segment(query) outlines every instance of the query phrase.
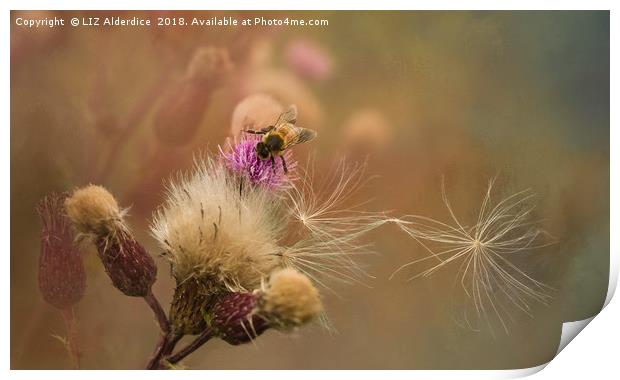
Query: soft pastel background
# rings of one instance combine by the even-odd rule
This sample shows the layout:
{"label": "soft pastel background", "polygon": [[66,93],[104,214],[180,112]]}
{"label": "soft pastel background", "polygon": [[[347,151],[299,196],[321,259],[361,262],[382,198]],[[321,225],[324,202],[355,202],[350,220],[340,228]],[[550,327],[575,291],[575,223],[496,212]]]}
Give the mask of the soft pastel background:
{"label": "soft pastel background", "polygon": [[[231,133],[231,117],[236,104],[249,94],[266,93],[285,104],[297,103],[300,113],[299,124],[319,130],[319,139],[295,151],[300,160],[312,150],[324,166],[343,153],[356,160],[369,155],[368,174],[379,175],[358,196],[373,199],[366,208],[446,218],[439,191],[442,174],[457,213],[465,219],[475,215],[487,179],[500,172],[500,192],[531,187],[538,195],[538,215],[559,243],[528,255],[519,265],[536,278],[555,288],[551,306],[533,305],[534,318],[515,312],[509,335],[500,330],[475,332],[459,327],[452,318],[456,298],[452,286],[455,270],[447,269],[431,277],[406,283],[407,273],[388,281],[395,268],[425,253],[390,225],[368,236],[380,254],[364,259],[374,277],[368,287],[333,285],[340,297],[325,293],[325,302],[337,333],[330,334],[314,326],[289,336],[269,331],[254,344],[236,348],[219,341],[210,342],[186,362],[193,368],[353,369],[509,368],[530,367],[550,360],[557,349],[562,321],[582,319],[597,313],[606,295],[609,259],[609,12],[338,12],[267,12],[268,16],[329,19],[329,27],[219,28],[22,28],[11,25],[11,368],[68,368],[70,363],[62,344],[51,335],[65,333],[59,313],[41,300],[36,282],[40,224],[33,207],[49,191],[63,191],[91,182],[106,185],[125,206],[132,206],[129,221],[143,243],[156,254],[155,243],[146,230],[152,211],[162,199],[162,181],[177,170],[189,167],[193,153],[218,147]],[[84,368],[142,368],[155,345],[158,331],[149,310],[141,300],[124,297],[111,286],[90,246],[85,247],[88,289],[77,309]],[[196,87],[184,77],[197,48],[214,45],[227,50],[235,67],[219,80]],[[221,16],[254,17],[257,12],[121,12],[44,12],[12,12],[15,17],[80,16]],[[161,260],[155,292],[167,305],[174,284]],[[167,132],[180,138],[177,144],[161,136]]]}

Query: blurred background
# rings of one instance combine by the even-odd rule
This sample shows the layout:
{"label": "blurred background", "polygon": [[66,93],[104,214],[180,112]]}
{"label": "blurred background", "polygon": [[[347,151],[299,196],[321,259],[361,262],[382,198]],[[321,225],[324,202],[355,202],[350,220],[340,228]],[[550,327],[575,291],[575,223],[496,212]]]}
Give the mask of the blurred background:
{"label": "blurred background", "polygon": [[[189,168],[194,154],[214,150],[245,127],[266,124],[285,106],[294,102],[299,108],[298,125],[318,130],[320,138],[293,151],[301,163],[312,152],[319,167],[327,167],[343,154],[353,161],[368,158],[367,175],[377,176],[358,194],[368,210],[390,210],[396,215],[419,214],[443,220],[448,217],[440,193],[442,175],[455,212],[466,221],[476,216],[488,179],[499,174],[498,196],[530,187],[537,195],[537,215],[558,243],[527,255],[519,264],[529,275],[555,288],[550,306],[532,304],[534,319],[515,311],[508,335],[500,330],[475,332],[455,324],[453,310],[462,301],[452,288],[457,268],[443,270],[431,277],[406,282],[415,269],[387,280],[397,267],[426,253],[393,226],[385,226],[368,236],[378,254],[362,259],[373,276],[366,287],[333,285],[338,295],[325,293],[324,301],[335,331],[330,333],[317,326],[303,329],[291,336],[269,331],[252,345],[233,347],[219,341],[210,342],[186,360],[190,368],[216,369],[423,369],[518,368],[534,366],[552,359],[559,342],[561,322],[586,318],[598,312],[606,296],[609,258],[609,12],[71,12],[31,11],[11,13],[14,18],[75,17],[251,17],[255,16],[329,20],[329,27],[311,27],[27,28],[11,25],[11,365],[12,369],[48,369],[71,368],[65,348],[53,335],[66,335],[61,315],[40,298],[37,281],[41,225],[33,206],[50,191],[66,191],[92,182],[106,186],[130,212],[128,223],[154,256],[158,251],[147,231],[152,212],[163,199],[163,183],[176,171]],[[86,294],[76,309],[83,368],[106,369],[143,368],[158,339],[158,328],[143,300],[126,297],[112,287],[91,246],[83,246],[87,276]],[[159,259],[159,276],[153,292],[167,305],[175,285],[166,263]]]}

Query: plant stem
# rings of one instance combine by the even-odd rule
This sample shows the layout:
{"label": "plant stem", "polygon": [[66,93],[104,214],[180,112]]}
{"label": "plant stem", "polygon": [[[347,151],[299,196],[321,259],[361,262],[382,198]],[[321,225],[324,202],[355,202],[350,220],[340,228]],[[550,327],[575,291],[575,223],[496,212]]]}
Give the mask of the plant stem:
{"label": "plant stem", "polygon": [[170,332],[162,336],[158,344],[152,357],[146,367],[147,370],[166,369],[161,363],[162,358],[163,358],[171,353],[176,345],[183,336],[182,334]]}
{"label": "plant stem", "polygon": [[169,321],[160,303],[153,294],[150,289],[144,299],[154,313],[162,332],[164,336],[170,331]]}
{"label": "plant stem", "polygon": [[74,369],[80,369],[80,353],[78,345],[78,334],[76,322],[73,307],[69,307],[60,311],[63,317],[67,331],[67,349]]}
{"label": "plant stem", "polygon": [[168,363],[173,364],[177,363],[193,352],[199,348],[213,337],[213,331],[211,328],[207,328],[193,341],[175,354],[169,356],[165,359]]}

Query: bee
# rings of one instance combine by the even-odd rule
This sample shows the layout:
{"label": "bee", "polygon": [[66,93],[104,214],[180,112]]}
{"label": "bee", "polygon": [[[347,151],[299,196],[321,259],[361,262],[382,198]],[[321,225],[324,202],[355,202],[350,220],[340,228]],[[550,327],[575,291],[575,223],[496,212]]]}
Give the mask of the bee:
{"label": "bee", "polygon": [[275,124],[259,130],[244,130],[247,133],[263,135],[261,141],[257,143],[256,148],[257,156],[262,160],[270,159],[274,173],[276,172],[275,157],[280,157],[283,167],[284,173],[288,173],[286,162],[283,155],[285,150],[294,146],[314,139],[318,135],[316,131],[296,126],[297,113],[297,109],[295,105],[291,105],[284,113],[280,114]]}

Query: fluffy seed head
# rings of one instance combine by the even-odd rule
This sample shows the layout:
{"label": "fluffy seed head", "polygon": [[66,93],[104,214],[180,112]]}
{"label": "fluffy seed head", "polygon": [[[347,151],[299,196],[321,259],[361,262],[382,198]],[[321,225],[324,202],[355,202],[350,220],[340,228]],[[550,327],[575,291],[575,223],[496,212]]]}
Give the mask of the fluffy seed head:
{"label": "fluffy seed head", "polygon": [[107,234],[114,230],[116,225],[121,221],[123,213],[119,208],[117,202],[111,193],[101,186],[93,185],[88,186],[75,190],[71,196],[65,200],[65,206],[66,214],[78,230],[82,233],[100,235]]}
{"label": "fluffy seed head", "polygon": [[188,176],[181,176],[169,185],[166,204],[156,213],[151,227],[152,233],[159,243],[172,265],[173,274],[178,282],[194,276],[224,287],[231,291],[239,291],[255,289],[261,281],[278,263],[278,241],[281,237],[285,225],[281,211],[273,193],[253,186],[242,177],[233,176],[221,162],[198,160],[193,171]]}
{"label": "fluffy seed head", "polygon": [[271,275],[268,286],[260,298],[260,313],[274,325],[283,328],[298,327],[316,318],[322,312],[322,306],[317,289],[312,284],[309,278],[291,268],[287,268],[278,271]]}
{"label": "fluffy seed head", "polygon": [[78,230],[93,237],[98,250],[98,254],[107,273],[115,287],[128,296],[138,296],[142,297],[147,294],[155,280],[156,274],[156,267],[153,259],[133,236],[123,221],[124,212],[119,207],[113,195],[104,188],[96,185],[90,185],[83,188],[75,190],[73,194],[65,200],[65,209],[68,216]]}

